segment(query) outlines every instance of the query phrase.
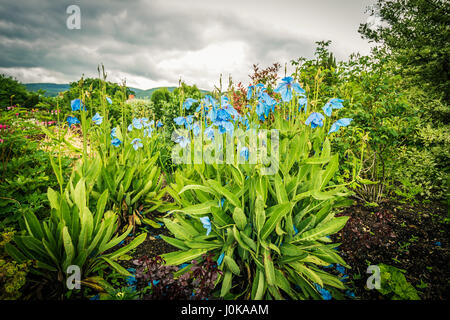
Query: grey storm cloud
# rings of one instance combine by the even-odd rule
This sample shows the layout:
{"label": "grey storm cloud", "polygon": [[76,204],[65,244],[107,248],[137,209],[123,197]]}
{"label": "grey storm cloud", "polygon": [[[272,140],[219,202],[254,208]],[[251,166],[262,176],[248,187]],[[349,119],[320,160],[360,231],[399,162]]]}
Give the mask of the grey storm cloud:
{"label": "grey storm cloud", "polygon": [[[277,62],[285,63],[300,56],[312,57],[316,41],[333,39],[334,50],[340,59],[355,51],[369,52],[369,44],[361,40],[357,32],[358,25],[367,19],[363,8],[374,1],[366,0],[279,1],[205,1],[201,0],[131,1],[98,1],[16,0],[12,1],[0,0],[0,72],[13,75],[23,82],[43,82],[46,78],[59,82],[74,81],[82,75],[95,76],[98,64],[103,63],[114,81],[124,76],[131,85],[144,88],[150,85],[175,85],[181,76],[205,88],[212,88],[220,73],[227,75],[231,73],[240,80],[246,81],[253,63],[259,63],[264,66]],[[81,30],[69,30],[66,26],[66,7],[75,4],[81,8]]]}

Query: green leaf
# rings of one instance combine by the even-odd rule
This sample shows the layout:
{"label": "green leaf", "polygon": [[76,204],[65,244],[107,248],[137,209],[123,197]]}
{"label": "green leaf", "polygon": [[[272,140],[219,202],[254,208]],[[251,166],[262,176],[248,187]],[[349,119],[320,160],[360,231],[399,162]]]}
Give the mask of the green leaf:
{"label": "green leaf", "polygon": [[259,194],[256,199],[255,206],[255,222],[256,228],[258,235],[259,235],[264,225],[266,218],[264,207],[264,202],[261,196]]}
{"label": "green leaf", "polygon": [[169,237],[162,235],[161,234],[161,238],[168,243],[173,246],[179,249],[184,250],[188,250],[188,247],[186,246],[184,241],[177,239]]}
{"label": "green leaf", "polygon": [[276,281],[275,277],[275,273],[274,269],[273,262],[270,255],[270,251],[266,249],[264,249],[264,262],[265,272],[266,278],[268,285],[275,285]]}
{"label": "green leaf", "polygon": [[109,193],[108,189],[105,189],[98,200],[97,205],[97,209],[95,219],[95,229],[99,225],[103,216],[105,210],[106,204],[108,200]]}
{"label": "green leaf", "polygon": [[224,262],[231,272],[236,275],[240,275],[240,269],[239,267],[233,258],[227,255],[225,255],[224,258]]}
{"label": "green leaf", "polygon": [[178,265],[186,262],[190,262],[195,259],[199,257],[209,251],[208,249],[191,249],[191,250],[166,253],[160,256],[165,260],[165,261],[167,265]]}
{"label": "green leaf", "polygon": [[318,239],[327,235],[333,234],[343,228],[347,221],[349,217],[347,215],[342,217],[334,218],[334,219],[326,223],[315,228],[298,235],[294,237],[293,243],[301,241],[310,241]]}
{"label": "green leaf", "polygon": [[328,183],[337,171],[339,163],[338,162],[338,153],[331,158],[331,160],[327,166],[326,170],[325,171],[322,176],[322,180],[320,185],[319,190],[322,190]]}
{"label": "green leaf", "polygon": [[183,209],[172,210],[172,212],[181,212],[192,215],[202,215],[207,214],[212,212],[212,207],[217,207],[219,202],[211,200],[206,202],[189,206],[182,208]]}
{"label": "green leaf", "polygon": [[226,271],[225,271],[222,283],[221,291],[220,296],[223,297],[228,294],[231,288],[232,284],[232,272],[228,270]]}
{"label": "green leaf", "polygon": [[318,284],[321,286],[323,286],[323,284],[322,280],[317,273],[316,273],[312,270],[308,268],[302,263],[297,262],[293,262],[288,264],[293,267],[296,271],[308,278],[313,282]]}
{"label": "green leaf", "polygon": [[269,236],[276,226],[276,225],[291,209],[291,203],[289,202],[287,203],[279,204],[272,207],[273,208],[274,208],[270,217],[266,222],[263,227],[261,231],[261,235],[260,236],[263,240]]}
{"label": "green leaf", "polygon": [[74,201],[79,209],[81,213],[82,211],[86,205],[86,195],[85,182],[83,178],[81,178],[78,182],[75,188],[73,195]]}
{"label": "green leaf", "polygon": [[63,271],[65,271],[68,266],[71,265],[75,254],[75,249],[73,245],[71,237],[66,226],[64,226],[62,232],[64,249],[65,249],[66,258],[63,264]]}
{"label": "green leaf", "polygon": [[208,180],[207,183],[215,190],[226,198],[233,206],[238,207],[240,206],[239,198],[234,195],[233,193],[226,189],[227,188],[222,187],[220,183],[214,180]]}
{"label": "green leaf", "polygon": [[27,229],[30,235],[34,237],[39,240],[43,238],[43,232],[38,219],[37,218],[32,212],[28,212],[24,213],[24,218]]}
{"label": "green leaf", "polygon": [[195,234],[192,234],[188,232],[185,228],[169,219],[165,218],[166,219],[163,219],[165,225],[169,230],[176,238],[184,240],[191,240],[192,238]]}
{"label": "green leaf", "polygon": [[101,259],[102,259],[106,262],[114,269],[120,274],[126,276],[132,276],[132,274],[131,274],[123,267],[121,265],[110,259],[105,256],[102,256]]}
{"label": "green leaf", "polygon": [[47,190],[47,196],[49,200],[50,204],[50,207],[55,209],[57,210],[61,209],[60,208],[59,194],[51,188],[49,187]]}
{"label": "green leaf", "polygon": [[233,212],[233,219],[239,229],[242,230],[246,227],[247,223],[247,219],[243,211],[240,207],[235,207],[234,211]]}
{"label": "green leaf", "polygon": [[107,255],[108,258],[112,260],[114,260],[118,257],[137,247],[139,245],[146,239],[147,235],[147,233],[143,233],[131,241],[130,243],[123,247],[112,253]]}

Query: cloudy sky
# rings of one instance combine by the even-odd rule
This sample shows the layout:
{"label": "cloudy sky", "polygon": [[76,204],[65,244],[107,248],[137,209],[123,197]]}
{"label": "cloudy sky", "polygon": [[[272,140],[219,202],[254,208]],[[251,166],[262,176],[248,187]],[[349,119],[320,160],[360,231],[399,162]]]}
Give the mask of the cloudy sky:
{"label": "cloudy sky", "polygon": [[[211,89],[217,85],[221,72],[226,80],[231,73],[234,81],[248,82],[252,64],[257,63],[264,67],[276,62],[284,63],[302,56],[312,58],[316,40],[333,40],[332,48],[338,59],[344,59],[354,52],[369,53],[371,45],[357,33],[359,24],[369,19],[364,9],[375,0],[229,0],[142,0],[138,1],[98,0],[71,1],[51,0],[0,0],[0,73],[11,75],[24,83],[35,82],[65,83],[79,79],[81,75],[96,76],[98,63],[103,63],[108,73],[108,80],[117,82],[125,78],[129,86],[145,89],[158,86],[176,86],[180,77],[189,84],[197,84],[200,88]],[[69,5],[78,5],[81,11],[81,29],[68,30],[66,23],[70,15],[65,12]]]}

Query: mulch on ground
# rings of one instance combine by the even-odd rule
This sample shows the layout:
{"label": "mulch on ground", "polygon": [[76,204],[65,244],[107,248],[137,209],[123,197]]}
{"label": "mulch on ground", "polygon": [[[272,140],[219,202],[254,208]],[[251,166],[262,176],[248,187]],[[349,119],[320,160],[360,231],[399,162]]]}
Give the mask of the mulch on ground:
{"label": "mulch on ground", "polygon": [[422,300],[447,300],[450,296],[450,275],[449,224],[443,221],[448,217],[448,210],[446,205],[439,203],[422,204],[418,203],[413,204],[390,201],[383,202],[376,207],[367,207],[355,201],[355,205],[345,208],[338,216],[346,215],[350,217],[345,227],[337,234],[333,236],[333,241],[342,243],[339,249],[343,258],[353,268],[347,271],[355,286],[354,290],[357,297],[370,300],[385,299],[377,290],[369,290],[365,287],[367,278],[371,275],[366,273],[368,265],[374,265],[382,263],[406,270],[405,277],[418,291]]}

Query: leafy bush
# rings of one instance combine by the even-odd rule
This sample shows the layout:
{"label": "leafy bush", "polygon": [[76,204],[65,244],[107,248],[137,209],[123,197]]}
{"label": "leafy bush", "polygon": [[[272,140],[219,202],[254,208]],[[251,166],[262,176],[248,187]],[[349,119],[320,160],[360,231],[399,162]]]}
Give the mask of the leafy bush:
{"label": "leafy bush", "polygon": [[[49,206],[45,193],[48,187],[54,187],[58,184],[56,178],[53,174],[51,164],[49,159],[50,155],[43,150],[39,141],[42,137],[42,133],[37,126],[29,122],[18,120],[7,120],[10,116],[11,112],[8,113],[2,112],[2,120],[5,119],[5,123],[1,124],[0,135],[1,142],[0,147],[0,230],[8,226],[12,226],[16,227],[22,215],[26,212],[32,212],[42,218],[47,217]],[[67,173],[71,160],[67,157],[61,157],[61,163],[64,177]]]}
{"label": "leafy bush", "polygon": [[[218,114],[229,113],[232,126],[245,127],[247,131],[257,127],[260,118],[265,128],[278,128],[279,139],[274,131],[265,144],[260,144],[260,151],[253,145],[240,149],[239,145],[231,150],[238,157],[230,164],[191,164],[181,165],[167,191],[174,200],[173,219],[164,218],[165,226],[173,233],[174,237],[163,236],[163,240],[181,250],[162,255],[168,265],[176,265],[199,258],[206,253],[213,254],[223,273],[216,282],[220,289],[220,296],[226,298],[264,299],[289,297],[293,299],[322,298],[316,286],[325,287],[346,288],[339,278],[321,269],[334,262],[349,267],[334,250],[339,244],[332,244],[328,236],[340,230],[349,217],[336,218],[334,208],[342,203],[348,193],[345,185],[334,185],[331,181],[339,166],[338,154],[332,154],[330,140],[325,136],[338,130],[339,125],[328,120],[332,112],[327,110],[327,118],[317,112],[307,113],[299,110],[299,96],[286,93],[279,88],[291,86],[293,78],[287,78],[273,93],[282,92],[283,103],[268,97],[264,88],[254,93],[257,99],[250,101],[253,105],[241,119],[224,95],[219,105],[210,97],[205,97],[200,104],[206,114],[198,116],[211,122],[204,136],[207,142],[207,131],[217,126],[225,132],[234,131],[223,121],[217,121]],[[192,132],[183,148],[183,139],[177,139],[182,148],[192,151],[191,142],[195,137],[203,133],[203,127],[196,135],[194,119]],[[270,160],[280,167],[271,176],[264,173],[266,167],[263,163]],[[261,160],[254,164],[237,160],[246,155]],[[340,102],[332,100],[324,108],[341,108]],[[267,103],[277,102],[280,111],[267,107]],[[229,152],[229,145],[222,144],[224,154]],[[214,141],[223,138],[214,130]],[[310,109],[320,111],[315,103]],[[275,151],[277,139],[280,148]],[[176,120],[184,124],[182,117]],[[205,144],[204,150],[212,146]],[[342,122],[344,127],[350,122]],[[188,121],[187,128],[192,128]],[[276,159],[275,153],[281,157]]]}
{"label": "leafy bush", "polygon": [[104,212],[105,206],[108,199],[108,191],[103,192],[94,204],[86,182],[95,179],[98,175],[99,166],[90,166],[87,174],[78,180],[74,186],[74,174],[70,179],[63,193],[58,193],[49,187],[47,194],[51,207],[50,218],[39,221],[35,215],[30,212],[24,214],[26,229],[25,234],[17,234],[14,238],[15,246],[7,243],[5,249],[19,264],[28,259],[37,262],[36,269],[32,271],[45,278],[59,281],[61,287],[67,278],[67,268],[73,264],[80,268],[82,279],[101,268],[107,263],[120,273],[124,275],[131,275],[126,270],[114,261],[119,257],[134,248],[145,240],[146,234],[142,234],[127,245],[115,251],[104,253],[121,242],[131,232],[131,225],[121,236],[113,236],[117,228],[117,215],[111,211]]}
{"label": "leafy bush", "polygon": [[[360,163],[362,178],[366,179],[365,184],[354,185],[357,197],[367,202],[378,202],[392,192],[410,197],[419,194],[422,198],[435,199],[445,198],[448,192],[445,186],[448,180],[448,169],[445,165],[448,161],[448,107],[442,102],[420,88],[409,86],[409,79],[398,75],[398,66],[383,50],[375,50],[371,56],[352,55],[348,61],[335,63],[328,49],[330,42],[318,42],[315,59],[309,60],[302,58],[291,62],[297,68],[295,73],[308,94],[322,103],[326,102],[320,96],[338,96],[344,99],[347,108],[338,111],[340,115],[353,119],[352,127],[333,136],[332,145],[342,158],[352,154],[363,159]],[[339,180],[348,181],[349,166],[344,163],[341,167]],[[431,166],[425,170],[424,162]],[[364,141],[362,149],[360,141]],[[368,180],[373,182],[367,185]]]}

